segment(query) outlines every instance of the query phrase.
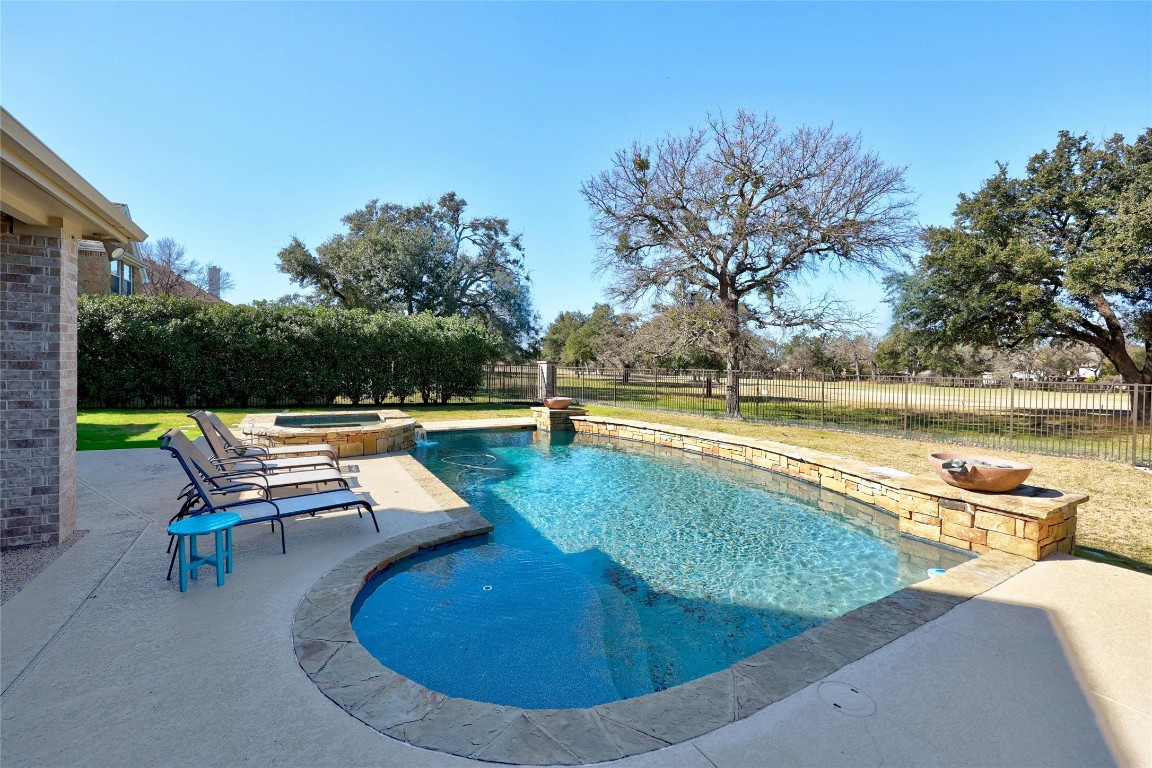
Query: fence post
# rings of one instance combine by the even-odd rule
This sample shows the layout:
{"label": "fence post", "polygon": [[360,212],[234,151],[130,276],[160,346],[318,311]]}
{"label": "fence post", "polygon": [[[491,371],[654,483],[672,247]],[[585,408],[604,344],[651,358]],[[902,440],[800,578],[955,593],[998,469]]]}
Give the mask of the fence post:
{"label": "fence post", "polygon": [[821,427],[823,427],[825,423],[825,388],[826,374],[821,371],[820,388],[820,419]]}
{"label": "fence post", "polygon": [[[1134,467],[1139,465],[1139,444],[1138,435],[1139,413],[1145,397],[1145,393],[1141,392],[1141,384],[1132,384],[1130,395],[1130,411],[1132,426],[1132,440],[1131,461]],[[1149,385],[1151,391],[1152,385]]]}
{"label": "fence post", "polygon": [[905,374],[903,382],[903,431],[906,435],[909,430],[910,412],[910,376]]}
{"label": "fence post", "polygon": [[1009,378],[1009,413],[1008,436],[1008,444],[1009,450],[1013,450],[1014,442],[1014,426],[1015,404],[1014,394],[1015,390],[1014,381],[1015,383],[1015,375],[1010,373]]}
{"label": "fence post", "polygon": [[539,400],[556,396],[556,382],[557,364],[555,361],[541,360],[537,362],[539,372],[537,392]]}

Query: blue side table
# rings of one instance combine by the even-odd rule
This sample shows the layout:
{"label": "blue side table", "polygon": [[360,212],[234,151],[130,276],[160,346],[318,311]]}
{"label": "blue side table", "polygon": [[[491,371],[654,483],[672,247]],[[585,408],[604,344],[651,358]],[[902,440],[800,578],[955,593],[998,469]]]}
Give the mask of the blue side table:
{"label": "blue side table", "polygon": [[[217,575],[217,586],[224,586],[225,572],[232,573],[233,567],[232,544],[232,528],[242,520],[239,514],[223,512],[198,515],[182,519],[168,526],[167,533],[177,537],[177,557],[179,561],[179,584],[181,593],[187,591],[187,578],[190,573],[193,580],[198,578],[198,569],[205,565],[215,565]],[[211,534],[215,534],[215,554],[208,556],[200,556],[197,550],[197,536]],[[226,566],[226,571],[221,569],[221,558]]]}

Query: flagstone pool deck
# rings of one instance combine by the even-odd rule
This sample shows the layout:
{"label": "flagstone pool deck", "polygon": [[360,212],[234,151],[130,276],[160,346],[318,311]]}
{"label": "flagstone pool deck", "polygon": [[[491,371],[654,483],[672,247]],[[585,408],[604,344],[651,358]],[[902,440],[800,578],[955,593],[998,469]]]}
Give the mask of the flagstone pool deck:
{"label": "flagstone pool deck", "polygon": [[[79,453],[79,527],[89,531],[0,608],[0,765],[13,766],[123,765],[451,766],[488,763],[413,746],[374,730],[330,700],[301,668],[293,642],[293,623],[303,596],[338,565],[371,548],[469,526],[470,516],[448,494],[427,491],[410,459],[394,455],[349,459],[344,465],[356,491],[368,494],[378,510],[382,533],[351,512],[288,521],[286,556],[268,526],[243,526],[235,535],[235,569],[222,589],[206,577],[182,594],[164,576],[168,561],[164,528],[183,480],[176,463],[158,449]],[[860,658],[735,722],[673,745],[607,763],[616,766],[692,767],[942,765],[1152,765],[1152,576],[1061,555],[1052,555]],[[825,704],[819,687],[830,681],[848,683],[875,702],[875,712],[861,718]]]}

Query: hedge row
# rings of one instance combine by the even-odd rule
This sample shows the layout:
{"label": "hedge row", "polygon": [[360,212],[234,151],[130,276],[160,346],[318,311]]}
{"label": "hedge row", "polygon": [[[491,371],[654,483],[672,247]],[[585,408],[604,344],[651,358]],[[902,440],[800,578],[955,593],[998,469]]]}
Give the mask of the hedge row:
{"label": "hedge row", "polygon": [[422,402],[447,402],[453,397],[472,397],[483,381],[483,365],[498,356],[498,340],[480,323],[456,317],[408,316],[339,309],[200,304],[190,299],[163,297],[81,296],[78,315],[78,399],[87,407],[162,406],[189,407],[316,405],[402,402],[419,397]]}

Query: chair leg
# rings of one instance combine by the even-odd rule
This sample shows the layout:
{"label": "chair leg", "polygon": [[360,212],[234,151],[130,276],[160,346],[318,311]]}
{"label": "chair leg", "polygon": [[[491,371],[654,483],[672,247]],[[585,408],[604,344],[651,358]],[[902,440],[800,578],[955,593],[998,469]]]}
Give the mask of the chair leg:
{"label": "chair leg", "polygon": [[177,541],[176,554],[180,561],[179,583],[180,591],[187,592],[187,570],[185,567],[184,540],[184,536],[178,536]]}
{"label": "chair leg", "polygon": [[228,527],[225,532],[225,536],[227,555],[227,565],[226,572],[230,574],[233,572],[233,527]]}
{"label": "chair leg", "polygon": [[[198,534],[192,534],[187,537],[189,542],[188,549],[188,562],[190,566],[199,558],[198,547]],[[189,571],[193,580],[198,580],[199,565]]]}
{"label": "chair leg", "polygon": [[215,533],[215,545],[216,549],[215,556],[215,564],[217,580],[217,586],[220,587],[224,586],[225,580],[224,578],[225,572],[223,568],[225,564],[221,561],[226,556],[223,544],[223,531],[218,530],[213,533]]}
{"label": "chair leg", "polygon": [[[195,506],[195,498],[188,498],[182,505],[178,512],[169,519],[169,524],[181,519],[189,514]],[[166,552],[172,552],[172,548],[174,536],[170,534]]]}
{"label": "chair leg", "polygon": [[285,533],[284,531],[285,527],[283,520],[281,520],[280,530],[282,542],[282,554],[286,554],[286,550]]}
{"label": "chair leg", "polygon": [[375,515],[374,510],[370,505],[368,509],[370,513],[376,532],[380,532],[380,528],[377,519]]}
{"label": "chair leg", "polygon": [[170,563],[166,579],[170,581],[171,579],[173,568],[179,551],[179,547],[173,551],[171,548],[171,539],[176,538],[175,536],[170,536],[169,548],[170,548],[172,556],[170,560]]}

